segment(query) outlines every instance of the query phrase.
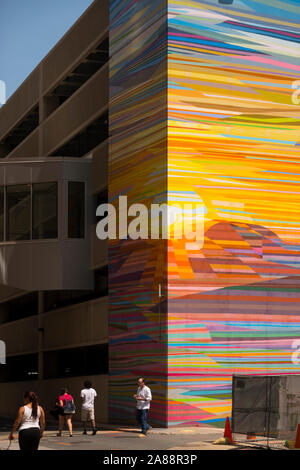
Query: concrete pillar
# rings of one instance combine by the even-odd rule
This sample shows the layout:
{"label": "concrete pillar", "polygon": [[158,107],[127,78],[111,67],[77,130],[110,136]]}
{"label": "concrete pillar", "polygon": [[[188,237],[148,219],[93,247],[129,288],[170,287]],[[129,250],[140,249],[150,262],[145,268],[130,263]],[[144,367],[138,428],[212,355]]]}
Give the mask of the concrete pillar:
{"label": "concrete pillar", "polygon": [[43,321],[42,313],[44,312],[44,291],[40,291],[38,294],[38,329],[39,333],[38,342],[38,374],[39,380],[42,380],[44,377],[43,351],[44,334]]}

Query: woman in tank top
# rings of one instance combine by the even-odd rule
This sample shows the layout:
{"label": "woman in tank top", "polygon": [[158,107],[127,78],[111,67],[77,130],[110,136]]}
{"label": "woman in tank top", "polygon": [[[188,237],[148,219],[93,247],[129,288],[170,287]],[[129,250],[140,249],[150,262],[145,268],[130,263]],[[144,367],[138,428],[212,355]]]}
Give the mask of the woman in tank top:
{"label": "woman in tank top", "polygon": [[62,388],[61,391],[61,396],[59,396],[58,401],[58,402],[61,412],[59,415],[59,430],[57,434],[59,438],[62,434],[62,432],[64,424],[64,420],[65,418],[68,426],[69,432],[70,437],[73,437],[72,430],[72,416],[75,412],[75,408],[73,396],[68,393],[68,389],[66,388]]}
{"label": "woman in tank top", "polygon": [[45,416],[43,408],[39,406],[37,397],[35,393],[31,391],[27,391],[24,395],[24,406],[19,408],[17,419],[15,421],[9,437],[10,441],[14,439],[14,433],[19,426],[19,446],[21,451],[34,451],[38,450],[40,440],[43,436],[45,425]]}

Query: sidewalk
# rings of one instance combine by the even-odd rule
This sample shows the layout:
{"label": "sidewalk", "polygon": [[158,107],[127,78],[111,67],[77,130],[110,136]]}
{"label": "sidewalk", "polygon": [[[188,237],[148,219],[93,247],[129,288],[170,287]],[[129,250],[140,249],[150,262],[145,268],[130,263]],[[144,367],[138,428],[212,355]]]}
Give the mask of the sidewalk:
{"label": "sidewalk", "polygon": [[[82,424],[79,422],[73,422],[73,437],[70,438],[65,426],[62,437],[57,437],[57,423],[54,421],[48,421],[46,431],[43,438],[40,443],[39,450],[157,450],[233,450],[250,449],[255,450],[263,445],[261,437],[254,441],[248,441],[244,435],[236,435],[236,445],[214,445],[213,442],[224,436],[224,429],[215,427],[205,426],[158,428],[152,428],[148,437],[143,439],[140,438],[140,429],[133,425],[121,425],[102,423],[97,423],[98,431],[95,437],[91,435],[91,428],[86,436],[82,436]],[[5,450],[9,447],[8,435],[13,421],[4,418],[0,418],[0,450]],[[283,447],[284,442],[279,442],[272,441],[271,446],[276,447],[281,450],[288,450]],[[16,439],[11,443],[10,450],[19,450],[18,440]]]}
{"label": "sidewalk", "polygon": [[[172,434],[176,435],[181,434],[187,435],[188,434],[198,434],[202,435],[215,433],[217,437],[222,437],[224,430],[219,428],[207,426],[203,427],[199,426],[189,427],[185,427],[179,426],[181,427],[159,428],[151,428],[151,434],[172,435]],[[137,432],[138,426],[105,424],[101,424],[97,426],[101,430],[113,430],[123,432]]]}
{"label": "sidewalk", "polygon": [[[90,431],[87,436],[82,436],[82,430],[74,427],[73,435],[72,439],[68,436],[68,432],[64,429],[63,436],[58,438],[56,435],[56,428],[46,431],[39,447],[39,450],[98,450],[102,449],[109,450],[162,450],[228,450],[233,448],[233,446],[213,445],[214,441],[223,435],[223,430],[212,427],[188,427],[190,428],[176,427],[167,429],[161,428],[155,428],[151,429],[151,433],[144,439],[139,438],[140,430],[132,426],[105,425],[98,431],[96,436],[91,436]],[[0,450],[6,450],[9,444],[7,431],[0,432]],[[10,450],[19,450],[18,440],[16,439],[11,443]]]}
{"label": "sidewalk", "polygon": [[[216,434],[216,439],[223,436],[224,429],[222,429],[211,426],[197,426],[189,427],[177,426],[179,427],[161,428],[151,428],[151,434],[173,435],[184,434],[184,435],[191,434]],[[123,425],[103,423],[97,422],[97,428],[101,431],[117,431],[130,433],[133,432],[137,432],[138,428],[137,425]],[[11,419],[0,417],[0,436],[2,432],[10,430],[13,423],[13,419]],[[58,422],[50,420],[47,420],[47,424],[46,429],[51,430],[57,430]],[[74,421],[73,426],[74,430],[82,430],[82,423],[79,421]]]}

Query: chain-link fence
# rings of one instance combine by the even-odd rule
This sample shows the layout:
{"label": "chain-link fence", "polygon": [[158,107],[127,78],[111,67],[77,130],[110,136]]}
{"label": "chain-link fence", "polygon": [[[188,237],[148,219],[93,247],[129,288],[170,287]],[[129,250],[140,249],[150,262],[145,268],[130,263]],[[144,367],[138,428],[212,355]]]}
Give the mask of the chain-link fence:
{"label": "chain-link fence", "polygon": [[246,445],[251,445],[275,448],[285,448],[284,445],[287,440],[295,441],[298,424],[300,424],[300,375],[254,376],[234,375],[232,389],[232,430],[235,440]]}

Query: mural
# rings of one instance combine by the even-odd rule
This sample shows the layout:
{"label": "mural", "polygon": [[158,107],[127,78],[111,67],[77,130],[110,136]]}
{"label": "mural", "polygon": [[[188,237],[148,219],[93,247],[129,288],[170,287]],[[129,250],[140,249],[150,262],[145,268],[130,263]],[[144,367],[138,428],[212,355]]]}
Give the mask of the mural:
{"label": "mural", "polygon": [[[110,417],[118,422],[133,420],[135,381],[138,374],[149,378],[154,397],[151,419],[159,425],[211,424],[222,427],[231,410],[231,374],[291,374],[300,372],[300,367],[292,362],[292,344],[300,335],[300,202],[299,107],[297,103],[297,82],[300,78],[300,49],[299,8],[297,0],[234,0],[230,6],[215,0],[129,0],[110,0],[110,118],[109,201],[116,204],[119,195],[128,195],[128,204],[135,202],[201,202],[204,212],[204,246],[185,240],[118,240],[109,242],[110,286]],[[158,289],[161,283],[163,296],[159,304]]]}
{"label": "mural", "polygon": [[[109,202],[118,207],[118,196],[128,196],[128,206],[134,203],[142,203],[149,207],[152,202],[159,203],[166,201],[167,193],[167,61],[166,2],[159,0],[128,0],[124,1],[110,0],[110,98],[109,119],[110,139],[109,162]],[[153,423],[165,426],[167,409],[167,365],[166,308],[159,306],[159,285],[166,285],[166,241],[120,239],[109,241],[109,335],[110,339],[109,354],[110,381],[109,385],[110,417],[111,421],[135,421],[135,400],[131,397],[136,392],[138,376],[145,376],[149,381],[154,397],[151,413]]]}
{"label": "mural", "polygon": [[292,100],[296,80],[300,77],[300,32],[299,28],[300,10],[298,1],[256,0],[234,0],[232,5],[222,5],[217,0],[185,1],[169,0],[168,8],[168,197],[181,202],[187,198],[201,198],[205,207],[205,240],[201,250],[186,242],[169,242],[168,261],[168,314],[169,348],[168,352],[169,424],[202,422],[221,426],[231,410],[231,378],[233,373],[258,374],[300,373],[299,365],[292,363],[292,342],[300,335],[300,201],[299,108]]}

